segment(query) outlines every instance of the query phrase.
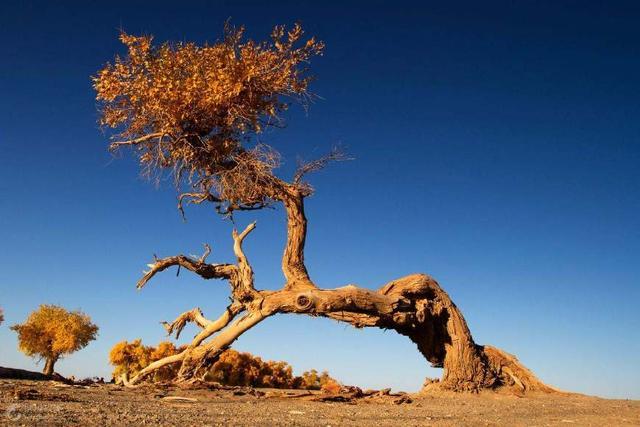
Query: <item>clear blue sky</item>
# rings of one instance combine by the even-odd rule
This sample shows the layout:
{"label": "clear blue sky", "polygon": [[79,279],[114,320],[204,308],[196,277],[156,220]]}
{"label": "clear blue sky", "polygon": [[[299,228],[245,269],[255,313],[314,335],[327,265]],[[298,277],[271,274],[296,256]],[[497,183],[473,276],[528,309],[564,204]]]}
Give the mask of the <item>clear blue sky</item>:
{"label": "clear blue sky", "polygon": [[[307,30],[327,43],[326,54],[312,65],[318,78],[313,90],[323,97],[307,113],[294,108],[287,129],[263,136],[285,155],[284,175],[291,172],[297,154],[310,159],[339,142],[357,159],[311,177],[318,192],[309,201],[308,269],[318,284],[329,287],[353,283],[372,288],[409,273],[426,272],[436,277],[464,312],[477,341],[497,346],[515,354],[544,380],[561,388],[604,396],[640,398],[639,336],[640,260],[640,3],[560,1],[407,3],[371,1],[328,6],[320,2],[47,2],[13,1],[0,5],[0,303],[7,317],[0,329],[0,364],[33,369],[34,362],[17,352],[15,334],[7,328],[44,302],[87,311],[101,328],[99,339],[58,365],[59,372],[75,376],[108,375],[107,352],[116,341],[141,337],[149,345],[165,338],[160,322],[198,305],[213,318],[226,307],[228,290],[225,282],[203,281],[187,273],[160,275],[141,293],[133,286],[152,254],[201,253],[203,241],[215,248],[210,260],[231,260],[230,225],[205,208],[190,208],[184,224],[175,208],[175,191],[167,181],[158,188],[140,178],[134,159],[113,159],[106,149],[107,139],[98,128],[90,76],[122,49],[117,39],[118,29],[155,35],[157,40],[216,41],[227,18],[247,26],[250,37],[265,37],[273,25],[301,20]],[[327,369],[343,381],[364,386],[417,390],[427,375],[436,376],[408,340],[391,332],[356,329],[330,321],[299,316],[275,316],[240,338],[235,347],[272,359],[286,359],[297,369]],[[274,288],[283,281],[278,265],[285,236],[281,210],[238,215],[239,225],[258,219],[258,228],[247,241],[247,252],[256,269],[258,287]]]}

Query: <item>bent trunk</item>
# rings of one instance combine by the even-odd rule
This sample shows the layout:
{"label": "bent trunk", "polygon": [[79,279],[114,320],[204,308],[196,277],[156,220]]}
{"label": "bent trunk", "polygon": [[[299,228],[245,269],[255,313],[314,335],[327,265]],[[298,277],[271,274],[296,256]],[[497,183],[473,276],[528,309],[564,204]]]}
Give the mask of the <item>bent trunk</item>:
{"label": "bent trunk", "polygon": [[[156,361],[144,369],[129,382],[123,377],[125,384],[136,384],[163,366],[180,363],[176,382],[188,382],[201,376],[240,335],[267,317],[280,313],[291,313],[325,317],[348,323],[356,327],[375,327],[394,330],[410,338],[431,366],[443,368],[442,380],[427,386],[454,391],[478,391],[482,389],[507,387],[516,392],[535,391],[555,391],[539,380],[513,356],[496,348],[476,344],[461,312],[435,280],[425,274],[415,274],[392,281],[375,291],[350,285],[334,289],[320,289],[310,279],[304,263],[304,248],[307,222],[304,212],[304,194],[297,188],[283,184],[282,192],[273,197],[283,203],[287,213],[288,225],[287,241],[282,262],[286,283],[279,291],[255,290],[253,272],[242,248],[242,241],[255,227],[255,223],[251,224],[240,234],[235,229],[232,234],[237,264],[206,264],[209,248],[199,260],[182,255],[155,260],[138,284],[139,288],[145,285],[155,274],[172,266],[184,267],[206,279],[223,278],[230,282],[233,302],[217,321],[207,320],[197,308],[179,316],[173,323],[164,325],[169,333],[179,333],[189,320],[203,329],[182,353]],[[243,312],[244,316],[232,323],[233,318]]]}
{"label": "bent trunk", "polygon": [[376,327],[395,330],[399,333],[408,337],[415,343],[422,354],[432,366],[444,369],[443,376],[437,387],[455,391],[477,391],[481,389],[508,386],[520,391],[551,391],[514,357],[494,347],[477,345],[474,341],[462,313],[435,280],[423,274],[415,274],[388,283],[376,292],[352,286],[328,290],[280,291],[267,296],[262,304],[263,311],[286,313],[304,313],[316,316],[322,316],[349,323],[356,327]]}

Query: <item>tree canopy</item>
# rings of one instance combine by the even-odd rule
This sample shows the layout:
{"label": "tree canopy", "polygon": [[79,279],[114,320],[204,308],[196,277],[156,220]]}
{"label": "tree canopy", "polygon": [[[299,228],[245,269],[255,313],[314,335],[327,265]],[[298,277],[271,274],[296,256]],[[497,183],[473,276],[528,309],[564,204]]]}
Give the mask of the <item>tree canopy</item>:
{"label": "tree canopy", "polygon": [[37,311],[32,312],[24,323],[14,325],[10,328],[17,332],[20,350],[29,356],[47,360],[53,369],[53,363],[61,357],[84,348],[90,341],[95,340],[98,330],[97,326],[93,324],[90,317],[80,311],[68,311],[62,307],[54,305],[40,305]]}
{"label": "tree canopy", "polygon": [[265,145],[251,143],[252,137],[269,127],[282,125],[281,113],[289,107],[285,100],[305,102],[310,98],[308,87],[311,80],[305,66],[311,58],[322,53],[324,45],[312,37],[303,42],[303,28],[297,24],[288,31],[282,26],[275,26],[268,43],[243,39],[244,30],[226,26],[223,40],[201,46],[192,43],[183,43],[154,45],[152,36],[133,36],[122,33],[119,38],[127,46],[127,54],[102,68],[93,79],[101,115],[100,124],[114,130],[112,151],[124,146],[135,146],[143,170],[149,175],[167,169],[173,171],[178,182],[184,177],[193,185],[193,192],[183,194],[196,204],[206,200],[214,202],[222,213],[229,213],[237,209],[263,208],[274,195],[274,185],[278,185],[272,171],[279,165],[279,154]]}

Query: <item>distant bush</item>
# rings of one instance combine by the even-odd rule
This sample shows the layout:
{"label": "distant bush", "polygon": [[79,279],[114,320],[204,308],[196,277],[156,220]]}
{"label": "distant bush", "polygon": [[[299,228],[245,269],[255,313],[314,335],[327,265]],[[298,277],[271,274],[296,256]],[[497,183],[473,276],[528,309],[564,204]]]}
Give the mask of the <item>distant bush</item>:
{"label": "distant bush", "polygon": [[318,374],[318,370],[312,369],[312,370],[303,372],[301,379],[302,381],[301,388],[309,390],[318,390],[322,389],[322,387],[330,382],[338,382],[331,378],[327,371],[323,371],[322,373]]}
{"label": "distant bush", "polygon": [[321,390],[325,393],[330,394],[339,394],[342,388],[341,384],[340,384],[336,381],[333,379],[329,379],[321,386]]}
{"label": "distant bush", "polygon": [[[177,354],[185,348],[176,348],[172,342],[160,342],[157,347],[143,345],[140,338],[131,342],[123,341],[116,344],[111,350],[109,356],[109,361],[115,368],[112,374],[114,378],[121,378],[123,374],[127,374],[128,377],[132,377],[150,364],[167,356]],[[162,368],[155,373],[153,379],[155,381],[164,381],[173,379],[177,373],[177,367],[169,365]]]}
{"label": "distant bush", "polygon": [[[340,387],[339,383],[325,371],[319,374],[316,370],[306,371],[300,376],[294,376],[292,367],[285,361],[264,361],[260,358],[249,353],[227,349],[219,357],[205,377],[207,381],[219,382],[223,385],[318,390],[322,389],[328,392]],[[109,361],[114,366],[113,377],[117,379],[126,373],[128,377],[132,377],[150,364],[165,357],[180,353],[186,347],[175,347],[171,342],[160,342],[157,347],[146,346],[138,339],[131,342],[123,341],[115,345],[110,352]],[[157,381],[167,381],[176,377],[179,364],[166,366],[157,371],[152,380]]]}

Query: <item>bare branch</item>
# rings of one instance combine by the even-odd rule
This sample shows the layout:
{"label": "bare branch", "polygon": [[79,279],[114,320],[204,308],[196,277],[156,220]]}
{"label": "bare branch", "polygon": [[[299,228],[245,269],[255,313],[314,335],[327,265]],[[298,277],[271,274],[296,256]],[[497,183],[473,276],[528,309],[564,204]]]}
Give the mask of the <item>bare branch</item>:
{"label": "bare branch", "polygon": [[160,138],[166,135],[165,133],[161,132],[154,133],[148,134],[138,138],[128,140],[118,141],[112,142],[109,147],[112,151],[124,145],[137,145],[141,143],[146,142],[155,138]]}
{"label": "bare branch", "polygon": [[150,364],[143,369],[136,375],[130,380],[124,374],[121,379],[125,386],[130,387],[135,385],[149,375],[161,368],[167,365],[175,363],[180,362],[184,359],[187,354],[187,350],[185,350],[178,354],[166,357],[156,361]]}
{"label": "bare branch", "polygon": [[[169,356],[152,363],[146,367],[130,380],[124,374],[121,379],[124,385],[128,387],[133,387],[148,376],[164,366],[182,361],[189,358],[194,350],[198,348],[203,341],[209,337],[225,328],[235,317],[239,313],[244,310],[244,306],[240,304],[234,303],[227,307],[224,313],[216,321],[210,321],[204,318],[199,308],[196,308],[179,316],[167,329],[170,334],[175,329],[177,338],[187,321],[194,321],[204,328],[193,340],[187,349],[176,355]],[[233,341],[241,333],[253,325],[245,323],[246,317],[244,317],[234,324],[234,331],[221,333],[222,337],[223,343],[227,340]],[[242,322],[241,330],[235,336],[235,331]],[[251,321],[256,323],[264,317],[258,315],[258,319]],[[220,350],[227,347],[223,345],[219,345]],[[202,326],[206,320],[206,326]],[[255,315],[250,317],[252,320]]]}
{"label": "bare branch", "polygon": [[255,229],[256,225],[256,221],[254,221],[245,228],[242,233],[238,234],[237,229],[234,229],[232,234],[234,239],[234,252],[238,258],[245,256],[242,252],[241,246],[244,239],[249,233]]}
{"label": "bare branch", "polygon": [[239,313],[244,309],[244,305],[238,303],[234,303],[227,307],[224,313],[217,319],[209,323],[194,339],[190,345],[190,347],[195,347],[201,344],[205,339],[226,327],[235,317]]}
{"label": "bare branch", "polygon": [[179,255],[155,260],[153,264],[148,264],[151,270],[143,271],[144,275],[137,283],[137,288],[140,289],[157,273],[163,271],[172,266],[177,266],[185,268],[197,274],[205,279],[231,279],[234,274],[237,270],[237,266],[230,264],[209,264],[199,260],[195,260],[184,255]]}
{"label": "bare branch", "polygon": [[211,247],[206,243],[204,244],[205,250],[205,251],[198,261],[201,263],[205,263],[207,257],[210,255],[211,251]]}
{"label": "bare branch", "polygon": [[178,204],[177,206],[184,220],[185,218],[185,213],[184,211],[183,200],[188,197],[187,203],[192,204],[200,204],[206,201],[214,203],[220,203],[223,201],[212,194],[208,192],[192,192],[190,193],[183,193],[178,196]]}
{"label": "bare branch", "polygon": [[162,324],[167,331],[167,334],[170,335],[175,332],[176,339],[178,339],[183,329],[188,322],[192,322],[204,329],[213,323],[212,321],[205,318],[200,308],[195,308],[191,310],[183,313],[179,316],[171,323],[166,322],[162,322]]}
{"label": "bare branch", "polygon": [[335,161],[343,161],[352,160],[352,158],[348,157],[340,147],[334,147],[328,154],[318,159],[305,163],[301,163],[295,173],[293,180],[293,185],[298,185],[306,174],[323,169],[329,163]]}

